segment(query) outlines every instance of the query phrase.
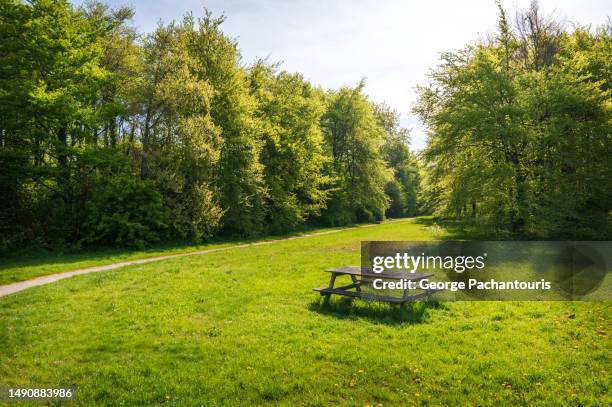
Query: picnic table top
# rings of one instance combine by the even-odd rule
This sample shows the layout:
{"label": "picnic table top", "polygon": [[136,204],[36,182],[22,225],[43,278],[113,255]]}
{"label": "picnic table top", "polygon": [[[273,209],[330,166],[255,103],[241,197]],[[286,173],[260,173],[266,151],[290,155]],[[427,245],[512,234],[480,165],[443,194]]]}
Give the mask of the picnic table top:
{"label": "picnic table top", "polygon": [[410,280],[421,280],[428,277],[434,275],[430,273],[421,273],[391,272],[387,272],[378,274],[373,272],[362,272],[362,268],[359,266],[341,266],[343,267],[332,268],[325,270],[326,272],[358,276],[375,277],[389,279],[394,279],[399,280],[403,279]]}

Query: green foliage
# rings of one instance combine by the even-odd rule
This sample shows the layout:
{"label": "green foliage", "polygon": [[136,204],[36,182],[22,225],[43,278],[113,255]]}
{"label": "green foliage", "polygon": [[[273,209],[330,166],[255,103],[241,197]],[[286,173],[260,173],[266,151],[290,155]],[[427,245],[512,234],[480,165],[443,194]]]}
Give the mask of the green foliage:
{"label": "green foliage", "polygon": [[324,151],[324,141],[319,123],[325,108],[322,92],[305,81],[301,75],[284,72],[277,73],[274,66],[267,65],[261,60],[250,70],[250,79],[252,91],[258,102],[257,116],[261,129],[263,144],[260,160],[263,165],[267,191],[267,211],[266,222],[271,232],[281,232],[293,229],[310,218],[318,215],[326,203],[328,192],[325,188],[331,180],[323,171],[329,160]]}
{"label": "green foliage", "polygon": [[380,150],[384,140],[384,130],[378,122],[372,105],[361,92],[365,84],[363,80],[355,89],[343,88],[329,95],[328,108],[322,119],[323,127],[327,143],[332,158],[331,175],[336,179],[328,208],[323,214],[323,219],[331,225],[353,222],[380,220],[384,218],[388,202],[383,188],[392,177],[382,158]]}
{"label": "green foliage", "polygon": [[148,244],[158,242],[164,237],[168,228],[169,214],[163,203],[163,199],[160,193],[156,191],[150,183],[132,178],[117,177],[100,183],[96,188],[91,200],[87,204],[87,214],[84,224],[84,237],[82,241],[87,244],[131,246],[142,248]]}
{"label": "green foliage", "polygon": [[393,179],[394,180],[389,181],[385,187],[385,192],[389,199],[390,204],[386,211],[386,215],[390,217],[402,217],[405,213],[406,208],[406,204],[405,197],[402,190],[402,186],[397,180]]}
{"label": "green foliage", "polygon": [[415,155],[411,153],[408,147],[409,141],[409,135],[408,130],[401,128],[399,122],[399,115],[385,104],[374,105],[374,111],[380,125],[385,131],[385,139],[381,149],[382,157],[393,172],[394,179],[387,184],[385,190],[390,200],[390,205],[387,211],[387,216],[393,217],[414,216],[419,212],[417,196],[420,189],[419,163]]}
{"label": "green foliage", "polygon": [[414,157],[409,153],[395,114],[387,127],[379,122],[382,116],[361,92],[362,87],[326,92],[308,82],[300,75],[277,70],[276,66],[260,61],[249,67],[243,66],[236,41],[222,33],[224,17],[216,18],[207,10],[200,19],[188,14],[181,21],[161,24],[151,33],[141,36],[128,26],[134,11],[124,7],[115,9],[95,1],[76,8],[66,1],[37,0],[30,2],[7,1],[0,4],[1,61],[0,68],[0,188],[5,203],[0,216],[0,246],[6,250],[23,245],[138,245],[175,239],[198,242],[216,235],[247,236],[291,231],[307,223],[343,224],[384,218],[389,202],[385,189],[394,176],[400,192],[394,198],[393,217],[415,214],[417,182]]}
{"label": "green foliage", "polygon": [[431,76],[431,85],[421,89],[420,100],[415,110],[431,130],[425,155],[427,173],[423,201],[437,213],[465,217],[478,217],[502,234],[513,236],[602,239],[612,233],[610,213],[612,199],[610,186],[612,142],[610,135],[610,94],[609,81],[611,53],[609,29],[592,32],[580,27],[572,33],[562,31],[559,25],[540,16],[533,4],[530,9],[521,13],[515,32],[509,29],[503,12],[500,19],[500,36],[489,43],[478,44],[463,51],[443,55],[443,63]]}
{"label": "green foliage", "polygon": [[[39,242],[62,241],[75,238],[77,221],[74,209],[78,204],[74,192],[74,164],[80,153],[78,144],[85,140],[87,131],[98,124],[98,111],[93,103],[106,79],[106,71],[99,66],[103,51],[99,40],[104,30],[96,21],[85,18],[65,1],[40,0],[29,3],[6,1],[0,5],[2,38],[0,45],[2,60],[0,64],[0,140],[3,174],[21,174],[16,181],[3,179],[0,189],[8,193],[8,213],[2,217],[2,229],[16,233],[3,239],[11,240],[34,236]],[[26,223],[15,223],[28,218]]]}
{"label": "green foliage", "polygon": [[197,20],[190,46],[199,66],[198,77],[209,82],[215,91],[211,101],[211,116],[214,123],[220,130],[223,141],[218,164],[215,168],[215,185],[220,192],[220,203],[223,210],[222,229],[225,234],[247,236],[264,232],[265,202],[266,192],[262,164],[259,157],[261,151],[262,143],[255,118],[256,100],[250,93],[247,74],[240,64],[240,56],[236,42],[224,35],[220,28],[225,18],[213,18],[208,10],[204,17]]}
{"label": "green foliage", "polygon": [[136,151],[140,153],[140,170],[141,178],[152,180],[165,198],[165,203],[173,214],[173,229],[177,238],[197,241],[210,236],[217,230],[222,213],[217,192],[212,185],[214,181],[213,170],[219,160],[222,143],[221,132],[211,117],[211,105],[215,90],[209,81],[199,77],[201,66],[190,48],[195,34],[192,18],[187,18],[180,24],[171,24],[167,27],[161,26],[146,39],[144,48],[145,74],[141,87],[146,97],[143,107],[144,120],[141,146],[136,146]]}

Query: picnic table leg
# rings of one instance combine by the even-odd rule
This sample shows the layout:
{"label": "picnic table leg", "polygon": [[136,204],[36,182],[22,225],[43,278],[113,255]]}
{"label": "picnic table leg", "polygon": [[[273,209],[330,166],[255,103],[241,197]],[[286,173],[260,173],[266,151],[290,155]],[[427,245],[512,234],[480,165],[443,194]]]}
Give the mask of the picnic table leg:
{"label": "picnic table leg", "polygon": [[404,287],[402,299],[405,300],[399,305],[403,305],[406,301],[407,303],[409,296],[409,289],[406,287],[405,289]]}
{"label": "picnic table leg", "polygon": [[[355,275],[350,275],[352,282],[356,284],[360,282]],[[361,291],[361,289],[360,285],[356,285],[356,291]]]}
{"label": "picnic table leg", "polygon": [[[337,275],[335,272],[332,272],[330,278],[329,284],[328,287],[329,289],[333,289]],[[325,304],[329,303],[330,297],[331,297],[331,293],[322,293],[320,294],[324,295],[324,302]]]}
{"label": "picnic table leg", "polygon": [[335,281],[337,276],[338,275],[334,272],[331,273],[330,281],[328,287],[329,289],[333,289],[334,287]]}
{"label": "picnic table leg", "polygon": [[438,300],[435,296],[434,298],[435,291],[431,290],[428,290],[427,295],[427,301],[432,304],[437,304],[438,302]]}

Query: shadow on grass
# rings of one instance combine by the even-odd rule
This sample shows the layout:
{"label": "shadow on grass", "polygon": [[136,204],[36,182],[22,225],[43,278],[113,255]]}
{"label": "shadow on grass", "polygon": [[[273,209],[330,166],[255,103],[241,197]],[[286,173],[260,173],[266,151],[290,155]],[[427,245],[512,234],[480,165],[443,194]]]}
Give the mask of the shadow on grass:
{"label": "shadow on grass", "polygon": [[417,324],[424,323],[427,319],[429,310],[434,309],[445,309],[446,307],[437,301],[423,301],[411,302],[401,305],[394,305],[372,301],[367,301],[349,298],[328,298],[322,297],[311,302],[308,306],[309,310],[322,314],[342,319],[355,319],[360,318],[369,320],[373,322],[382,323],[390,325],[409,324]]}
{"label": "shadow on grass", "polygon": [[428,229],[431,229],[435,235],[439,234],[438,238],[441,240],[470,240],[488,238],[492,238],[491,232],[482,225],[476,221],[450,219],[427,216],[428,217],[419,217],[415,219],[415,223],[423,226]]}

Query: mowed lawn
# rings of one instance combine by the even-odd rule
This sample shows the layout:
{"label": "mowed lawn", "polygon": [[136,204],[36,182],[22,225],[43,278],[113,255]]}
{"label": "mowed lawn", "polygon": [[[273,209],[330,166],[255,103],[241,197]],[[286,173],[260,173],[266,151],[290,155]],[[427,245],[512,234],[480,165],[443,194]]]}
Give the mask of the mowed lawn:
{"label": "mowed lawn", "polygon": [[610,303],[564,302],[452,302],[436,306],[420,303],[401,308],[335,298],[327,307],[311,289],[328,283],[327,267],[359,263],[360,240],[423,240],[441,237],[440,232],[426,226],[417,219],[343,231],[331,234],[175,259],[76,277],[0,298],[0,385],[29,387],[76,386],[76,405],[118,405],[122,404],[215,405],[263,404],[284,405],[577,405],[611,405],[610,388],[611,376]]}
{"label": "mowed lawn", "polygon": [[[234,241],[224,240],[197,245],[166,245],[156,246],[143,250],[125,249],[69,250],[65,252],[61,251],[50,252],[45,250],[37,251],[30,250],[11,254],[0,259],[0,285],[9,284],[35,278],[41,276],[79,269],[160,256],[182,254],[202,250],[219,249],[244,244],[257,243],[285,238],[276,236],[266,236],[247,240]],[[294,233],[290,237],[297,237],[313,233],[324,233],[336,231],[341,228],[327,228],[329,229],[306,230]],[[429,219],[427,216],[421,219]]]}

